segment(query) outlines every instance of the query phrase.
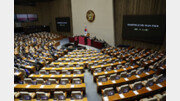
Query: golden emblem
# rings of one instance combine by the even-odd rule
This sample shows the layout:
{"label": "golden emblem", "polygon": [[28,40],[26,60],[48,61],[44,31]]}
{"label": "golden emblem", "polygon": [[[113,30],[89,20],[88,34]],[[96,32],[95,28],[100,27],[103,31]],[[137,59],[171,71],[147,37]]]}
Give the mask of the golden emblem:
{"label": "golden emblem", "polygon": [[90,10],[86,13],[86,17],[89,22],[93,22],[95,19],[95,13],[91,10]]}

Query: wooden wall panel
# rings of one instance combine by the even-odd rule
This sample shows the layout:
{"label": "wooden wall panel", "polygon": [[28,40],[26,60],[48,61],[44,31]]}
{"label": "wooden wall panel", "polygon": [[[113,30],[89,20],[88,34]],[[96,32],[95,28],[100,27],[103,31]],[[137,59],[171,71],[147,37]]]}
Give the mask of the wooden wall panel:
{"label": "wooden wall panel", "polygon": [[[51,31],[55,33],[59,33],[64,35],[71,36],[73,31],[72,24],[72,17],[71,4],[71,0],[55,0],[51,2],[50,3],[50,15],[49,13],[50,17],[50,23]],[[57,17],[70,17],[70,22],[71,32],[68,33],[62,32],[63,33],[57,32],[56,27],[56,23],[55,18]]]}
{"label": "wooden wall panel", "polygon": [[[39,21],[35,22],[22,23],[22,26],[40,25],[46,25],[50,26],[51,32],[55,33],[64,34],[62,35],[72,36],[73,29],[72,26],[72,19],[71,4],[71,0],[55,0],[51,1],[45,2],[40,2],[35,5],[37,6],[29,6],[15,5],[15,11],[13,12],[18,13],[33,13],[38,14],[38,20]],[[57,32],[56,28],[56,24],[55,19],[57,17],[70,17],[71,21],[70,19],[71,32],[65,33],[67,32],[61,32],[63,33]]]}
{"label": "wooden wall panel", "polygon": [[22,27],[26,26],[37,25],[41,25],[41,22],[42,16],[40,12],[40,9],[35,6],[27,6],[19,5],[15,5],[14,8],[14,13],[17,14],[37,14],[38,16],[38,21],[34,22],[25,22],[21,23]]}
{"label": "wooden wall panel", "polygon": [[123,40],[122,37],[122,29],[123,19],[123,15],[153,15],[166,14],[166,0],[114,0],[114,17],[115,35],[115,45],[123,44],[128,45],[139,47],[146,48],[164,49],[165,49],[166,43],[166,38],[164,38],[164,40],[163,45],[160,45],[152,44],[144,42],[128,40]]}

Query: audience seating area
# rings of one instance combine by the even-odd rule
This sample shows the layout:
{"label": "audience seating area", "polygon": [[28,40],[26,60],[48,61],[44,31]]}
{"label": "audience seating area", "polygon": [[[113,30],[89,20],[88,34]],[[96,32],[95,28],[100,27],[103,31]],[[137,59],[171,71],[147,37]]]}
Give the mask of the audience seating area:
{"label": "audience seating area", "polygon": [[32,101],[40,100],[57,101],[61,100],[70,101],[87,101],[86,86],[84,78],[85,74],[85,69],[88,69],[92,76],[93,76],[94,82],[97,86],[97,91],[102,97],[102,101],[125,101],[129,100],[146,101],[165,101],[166,95],[166,57],[165,52],[156,50],[131,47],[110,47],[102,49],[99,52],[95,50],[88,50],[84,49],[80,50],[74,50],[71,52],[69,52],[65,49],[58,49],[57,47],[60,43],[56,40],[64,37],[52,33],[44,32],[34,33],[27,35],[15,34],[14,53],[14,101],[29,100],[34,100]]}

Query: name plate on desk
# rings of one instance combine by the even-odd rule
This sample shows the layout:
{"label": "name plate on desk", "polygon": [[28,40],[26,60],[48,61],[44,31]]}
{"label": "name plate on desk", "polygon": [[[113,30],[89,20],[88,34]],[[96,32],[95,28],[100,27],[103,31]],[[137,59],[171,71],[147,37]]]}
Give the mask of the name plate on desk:
{"label": "name plate on desk", "polygon": [[117,72],[117,70],[114,70],[114,72]]}
{"label": "name plate on desk", "polygon": [[43,75],[39,76],[41,77],[45,76]]}
{"label": "name plate on desk", "polygon": [[55,88],[59,88],[59,84],[58,86],[57,84]]}
{"label": "name plate on desk", "polygon": [[127,78],[123,78],[126,80],[124,81],[129,81],[129,79]]}
{"label": "name plate on desk", "polygon": [[119,94],[120,98],[124,98],[125,96],[123,94]]}
{"label": "name plate on desk", "polygon": [[114,80],[112,80],[112,83],[116,83],[116,81]]}
{"label": "name plate on desk", "polygon": [[149,73],[147,72],[144,74],[149,75]]}
{"label": "name plate on desk", "polygon": [[123,68],[123,70],[126,70],[126,68]]}
{"label": "name plate on desk", "polygon": [[140,76],[138,75],[135,76],[138,78],[140,78]]}
{"label": "name plate on desk", "polygon": [[41,85],[40,88],[44,88],[44,85]]}
{"label": "name plate on desk", "polygon": [[32,85],[27,85],[26,88],[28,88]]}
{"label": "name plate on desk", "polygon": [[71,88],[74,88],[74,85],[71,85]]}
{"label": "name plate on desk", "polygon": [[134,66],[131,66],[131,68],[134,68]]}
{"label": "name plate on desk", "polygon": [[138,95],[139,93],[137,91],[133,91],[135,95]]}
{"label": "name plate on desk", "polygon": [[102,82],[98,82],[99,85],[102,85]]}
{"label": "name plate on desk", "polygon": [[109,72],[105,71],[104,73],[107,74]]}
{"label": "name plate on desk", "polygon": [[35,74],[31,74],[30,77],[33,77],[34,75]]}
{"label": "name plate on desk", "polygon": [[149,91],[152,91],[152,89],[148,87],[145,88]]}
{"label": "name plate on desk", "polygon": [[62,75],[62,77],[65,77],[65,75]]}
{"label": "name plate on desk", "polygon": [[76,77],[76,75],[72,75],[75,77]]}
{"label": "name plate on desk", "polygon": [[157,84],[157,86],[159,86],[160,88],[164,87],[160,84]]}
{"label": "name plate on desk", "polygon": [[51,75],[51,77],[54,77],[54,75]]}

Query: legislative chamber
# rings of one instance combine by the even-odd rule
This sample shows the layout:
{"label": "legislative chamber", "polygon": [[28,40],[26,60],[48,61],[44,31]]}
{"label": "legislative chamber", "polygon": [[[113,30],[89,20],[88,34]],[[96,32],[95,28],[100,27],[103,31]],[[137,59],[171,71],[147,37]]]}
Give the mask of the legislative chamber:
{"label": "legislative chamber", "polygon": [[14,0],[14,38],[13,43],[14,52],[13,56],[14,60],[14,84],[13,86],[14,90],[13,95],[14,101],[166,101],[166,0],[100,0]]}

